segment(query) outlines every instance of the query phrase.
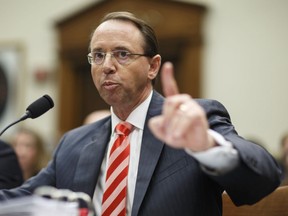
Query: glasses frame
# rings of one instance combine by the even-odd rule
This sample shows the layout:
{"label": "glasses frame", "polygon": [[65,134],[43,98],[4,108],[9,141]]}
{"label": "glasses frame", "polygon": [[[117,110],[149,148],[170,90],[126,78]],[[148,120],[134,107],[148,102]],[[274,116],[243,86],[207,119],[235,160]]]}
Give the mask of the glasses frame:
{"label": "glasses frame", "polygon": [[[150,56],[146,54],[132,53],[129,52],[125,50],[114,50],[116,51],[109,52],[105,52],[97,51],[88,53],[87,56],[89,64],[91,64],[102,65],[106,58],[107,54],[108,54],[115,59],[119,64],[124,65],[129,63],[131,59],[130,56],[141,56],[150,57]],[[97,63],[93,59],[93,53],[96,53],[103,54],[103,58],[101,62]],[[122,53],[120,52],[125,52],[127,55],[127,60],[123,60],[127,62],[120,62],[118,59],[117,54]],[[116,54],[116,58],[115,56]]]}

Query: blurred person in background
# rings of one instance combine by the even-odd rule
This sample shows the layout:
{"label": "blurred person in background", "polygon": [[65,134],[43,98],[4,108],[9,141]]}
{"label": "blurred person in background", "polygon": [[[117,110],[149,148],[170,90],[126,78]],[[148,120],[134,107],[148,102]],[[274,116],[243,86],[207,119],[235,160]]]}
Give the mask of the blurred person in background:
{"label": "blurred person in background", "polygon": [[97,110],[92,112],[86,116],[83,122],[84,125],[92,123],[101,119],[110,115],[111,115],[110,110],[108,109],[106,110]]}
{"label": "blurred person in background", "polygon": [[45,145],[41,136],[33,130],[25,128],[20,128],[14,135],[11,142],[12,146],[13,146],[18,157],[19,162],[23,173],[24,180],[26,180],[31,177],[37,174],[42,168],[46,166],[49,159],[50,159],[46,149]]}
{"label": "blurred person in background", "polygon": [[282,148],[280,162],[283,173],[282,171],[282,181],[281,185],[288,185],[288,133],[284,134],[281,140],[281,150]]}

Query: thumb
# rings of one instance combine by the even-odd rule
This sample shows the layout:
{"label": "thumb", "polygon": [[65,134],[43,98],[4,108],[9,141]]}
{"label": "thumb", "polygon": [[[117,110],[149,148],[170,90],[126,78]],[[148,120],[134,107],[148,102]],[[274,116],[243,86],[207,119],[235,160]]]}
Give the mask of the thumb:
{"label": "thumb", "polygon": [[155,136],[156,137],[161,140],[164,140],[166,133],[165,135],[164,124],[165,126],[164,117],[160,115],[158,116],[153,117],[149,120],[148,124],[150,129]]}
{"label": "thumb", "polygon": [[171,62],[167,62],[163,64],[161,71],[161,81],[162,85],[163,93],[166,97],[174,95],[179,93],[178,87],[176,81],[174,77],[174,72],[173,65]]}

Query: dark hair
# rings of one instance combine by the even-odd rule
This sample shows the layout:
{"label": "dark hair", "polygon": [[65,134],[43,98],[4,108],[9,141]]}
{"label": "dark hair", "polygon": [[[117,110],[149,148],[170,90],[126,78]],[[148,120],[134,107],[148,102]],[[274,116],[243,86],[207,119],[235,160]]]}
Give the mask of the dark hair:
{"label": "dark hair", "polygon": [[121,11],[119,12],[113,12],[109,13],[103,17],[103,18],[100,22],[100,24],[106,21],[111,20],[121,20],[130,22],[134,24],[139,30],[142,34],[144,38],[144,42],[145,42],[143,49],[144,49],[144,53],[150,57],[152,57],[159,53],[159,47],[157,38],[155,33],[151,26],[143,20],[138,18],[133,14],[129,12]]}

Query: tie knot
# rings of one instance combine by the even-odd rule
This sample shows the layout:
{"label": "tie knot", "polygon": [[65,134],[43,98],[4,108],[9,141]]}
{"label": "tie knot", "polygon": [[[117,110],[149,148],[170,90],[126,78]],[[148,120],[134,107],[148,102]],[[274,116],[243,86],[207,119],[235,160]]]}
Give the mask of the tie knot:
{"label": "tie knot", "polygon": [[130,123],[126,122],[122,122],[118,124],[117,124],[115,128],[116,133],[119,135],[123,135],[127,136],[129,135],[131,131],[133,126]]}

